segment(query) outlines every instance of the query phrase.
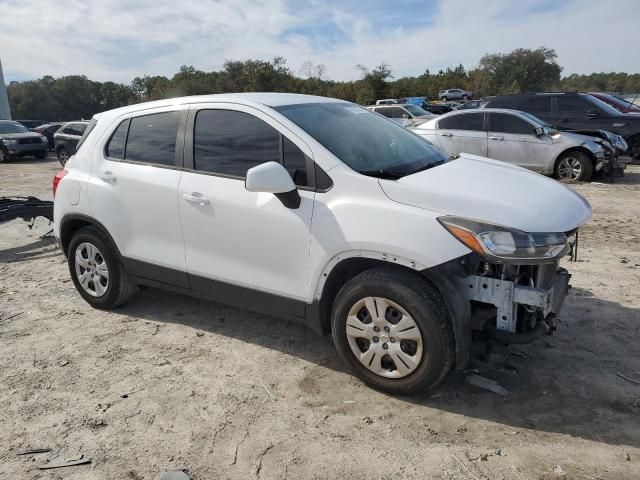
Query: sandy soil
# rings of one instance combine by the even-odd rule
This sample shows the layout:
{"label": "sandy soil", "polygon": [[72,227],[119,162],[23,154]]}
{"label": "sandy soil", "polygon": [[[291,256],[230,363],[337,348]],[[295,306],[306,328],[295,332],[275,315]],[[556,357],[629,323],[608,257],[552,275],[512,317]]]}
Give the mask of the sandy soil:
{"label": "sandy soil", "polygon": [[[525,347],[509,361],[518,373],[475,364],[481,374],[495,379],[510,390],[507,399],[463,383],[464,372],[452,373],[437,393],[399,399],[369,390],[343,369],[328,338],[321,338],[301,326],[199,300],[150,289],[125,308],[109,313],[90,309],[75,292],[63,257],[51,240],[40,238],[50,227],[40,220],[30,232],[24,222],[16,221],[0,227],[0,479],[157,479],[166,469],[183,468],[195,479],[241,478],[500,479],[640,479],[640,386],[616,375],[620,373],[640,381],[640,167],[631,167],[625,178],[613,184],[594,183],[574,186],[594,205],[594,219],[582,232],[579,262],[565,265],[573,272],[573,289],[563,310],[557,334]],[[25,161],[0,165],[0,194],[32,194],[50,198],[51,179],[58,166],[55,161]],[[77,457],[80,453],[92,459],[92,464],[47,471],[36,469],[51,459]],[[51,453],[17,456],[18,451],[49,446]]]}

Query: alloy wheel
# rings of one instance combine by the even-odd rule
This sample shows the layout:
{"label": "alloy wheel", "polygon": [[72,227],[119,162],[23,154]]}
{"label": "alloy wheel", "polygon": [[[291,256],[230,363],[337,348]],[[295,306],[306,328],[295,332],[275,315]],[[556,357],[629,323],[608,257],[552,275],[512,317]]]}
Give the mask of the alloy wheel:
{"label": "alloy wheel", "polygon": [[560,162],[558,166],[558,174],[559,178],[569,180],[577,180],[582,174],[582,166],[578,158],[574,157],[564,157]]}
{"label": "alloy wheel", "polygon": [[61,149],[58,154],[59,159],[62,165],[64,166],[68,160],[69,159],[69,155],[67,151],[65,149]]}
{"label": "alloy wheel", "polygon": [[109,271],[105,260],[102,254],[95,245],[86,242],[78,245],[75,252],[75,270],[78,281],[85,292],[94,297],[102,297],[106,292],[109,285]]}
{"label": "alloy wheel", "polygon": [[402,307],[388,299],[380,297],[367,297],[356,302],[349,311],[346,323],[346,335],[352,352],[362,365],[375,374],[387,378],[403,378],[415,371],[419,366],[423,356],[423,341],[421,332],[416,322]]}

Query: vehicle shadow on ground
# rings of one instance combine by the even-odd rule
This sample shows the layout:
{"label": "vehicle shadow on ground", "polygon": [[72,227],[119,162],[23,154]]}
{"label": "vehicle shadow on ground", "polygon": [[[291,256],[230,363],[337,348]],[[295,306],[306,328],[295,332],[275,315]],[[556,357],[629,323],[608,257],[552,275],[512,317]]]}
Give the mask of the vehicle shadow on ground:
{"label": "vehicle shadow on ground", "polygon": [[[619,372],[640,376],[640,311],[599,299],[586,290],[574,289],[561,316],[557,334],[516,349],[519,355],[511,355],[507,361],[510,369],[484,363],[476,357],[465,371],[452,371],[436,391],[409,397],[400,397],[396,400],[427,409],[424,416],[433,415],[433,409],[481,419],[501,424],[511,431],[530,430],[566,434],[597,442],[640,447],[640,386],[615,375]],[[323,367],[343,373],[348,371],[338,358],[329,338],[322,339],[304,326],[177,294],[148,289],[131,305],[122,309],[121,313],[147,320],[178,324],[229,337],[298,357]],[[476,369],[480,375],[496,380],[510,392],[505,398],[469,385],[463,381],[469,369]],[[335,392],[335,377],[324,375],[317,381],[320,391]]]}
{"label": "vehicle shadow on ground", "polygon": [[41,238],[28,244],[18,246],[6,249],[0,249],[0,263],[11,263],[39,259],[61,255],[62,253],[56,246],[55,238],[51,237],[44,237],[46,238]]}

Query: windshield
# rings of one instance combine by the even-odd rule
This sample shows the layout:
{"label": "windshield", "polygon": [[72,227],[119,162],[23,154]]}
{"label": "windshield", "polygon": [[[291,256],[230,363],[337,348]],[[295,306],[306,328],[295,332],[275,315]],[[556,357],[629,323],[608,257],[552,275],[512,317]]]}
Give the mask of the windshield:
{"label": "windshield", "polygon": [[431,116],[431,114],[425,110],[417,106],[412,104],[409,104],[404,106],[405,109],[415,116]]}
{"label": "windshield", "polygon": [[0,134],[24,133],[28,133],[30,131],[26,127],[16,122],[0,122]]}
{"label": "windshield", "polygon": [[342,102],[289,105],[274,108],[279,112],[301,128],[352,169],[366,175],[394,179],[436,166],[446,161],[445,156],[432,145],[406,129],[385,118],[357,105]]}

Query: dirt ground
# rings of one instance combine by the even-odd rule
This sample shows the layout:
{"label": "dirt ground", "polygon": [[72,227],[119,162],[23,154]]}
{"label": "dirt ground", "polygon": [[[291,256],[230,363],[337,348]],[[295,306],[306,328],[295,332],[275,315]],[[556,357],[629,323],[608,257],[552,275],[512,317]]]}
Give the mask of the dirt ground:
{"label": "dirt ground", "polygon": [[[370,390],[345,371],[330,342],[299,325],[171,293],[148,289],[134,302],[114,312],[93,311],[74,290],[64,258],[52,240],[40,237],[50,229],[47,221],[38,221],[31,232],[21,220],[0,226],[0,479],[156,479],[168,469],[185,469],[193,479],[253,478],[356,479],[640,479],[640,384],[618,377],[618,373],[640,382],[640,167],[634,166],[615,184],[595,183],[574,186],[592,203],[595,218],[582,230],[579,262],[564,262],[573,274],[572,286],[555,335],[521,348],[509,361],[516,371],[476,364],[480,374],[497,380],[510,391],[506,398],[463,383],[464,372],[453,373],[435,393],[407,398],[396,398]],[[53,159],[44,161],[28,160],[0,165],[0,195],[29,194],[50,198],[51,178],[60,165]],[[92,464],[42,472],[36,467],[56,458],[72,458],[84,454]],[[51,453],[17,456],[21,450],[50,447]]]}

